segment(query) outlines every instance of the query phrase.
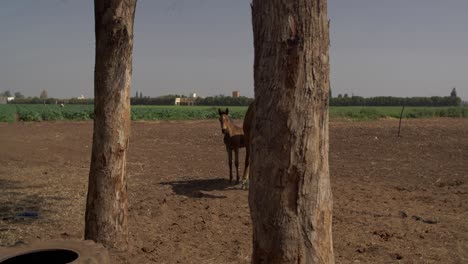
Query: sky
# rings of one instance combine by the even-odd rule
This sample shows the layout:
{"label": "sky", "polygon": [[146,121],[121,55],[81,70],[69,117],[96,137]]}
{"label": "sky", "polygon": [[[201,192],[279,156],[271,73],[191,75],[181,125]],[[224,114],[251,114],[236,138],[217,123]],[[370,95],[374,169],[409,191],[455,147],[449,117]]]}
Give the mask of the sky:
{"label": "sky", "polygon": [[[328,0],[328,14],[331,21],[331,45],[330,49],[331,85],[334,96],[343,93],[365,96],[447,96],[455,86],[459,96],[468,101],[468,0]],[[137,91],[149,96],[196,93],[201,96],[230,95],[232,91],[239,90],[241,95],[253,97],[253,38],[249,0],[138,0],[134,28],[134,49],[132,95]],[[0,4],[0,91],[20,92],[27,96],[37,96],[46,88],[49,97],[66,98],[81,96],[93,97],[94,51],[94,20],[93,1],[61,0],[2,0]]]}

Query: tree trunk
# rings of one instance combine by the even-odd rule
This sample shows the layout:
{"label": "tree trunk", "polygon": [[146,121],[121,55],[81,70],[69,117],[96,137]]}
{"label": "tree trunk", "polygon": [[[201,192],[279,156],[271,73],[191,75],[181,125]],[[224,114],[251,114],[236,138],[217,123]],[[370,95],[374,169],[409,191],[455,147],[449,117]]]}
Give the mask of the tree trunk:
{"label": "tree trunk", "polygon": [[329,51],[329,29],[326,0],[270,0],[253,0],[252,7],[255,58],[254,71],[255,99],[255,113],[251,134],[251,183],[249,195],[249,202],[253,224],[253,263],[334,263],[332,240],[332,198],[329,175],[328,151]]}
{"label": "tree trunk", "polygon": [[133,28],[136,0],[95,0],[95,30],[96,44],[95,67],[95,111],[92,156],[90,169],[85,221],[85,239],[91,239],[101,243],[107,247],[119,250],[126,250],[128,245],[128,223],[127,219],[128,203],[126,175],[126,158],[129,141],[130,125],[130,92],[132,69]]}

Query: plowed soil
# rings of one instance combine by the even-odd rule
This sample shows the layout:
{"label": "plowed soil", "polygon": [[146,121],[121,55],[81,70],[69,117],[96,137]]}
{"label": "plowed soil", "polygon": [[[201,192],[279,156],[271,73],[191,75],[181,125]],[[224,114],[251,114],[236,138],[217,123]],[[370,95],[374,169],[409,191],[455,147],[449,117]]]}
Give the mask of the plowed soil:
{"label": "plowed soil", "polygon": [[[403,120],[402,137],[397,138],[398,120],[386,120],[367,122],[330,122],[330,161],[334,209],[333,229],[336,263],[468,263],[468,120],[464,119]],[[128,253],[110,252],[114,263],[249,263],[251,252],[251,224],[246,191],[229,184],[227,158],[218,121],[136,122],[132,124],[132,133],[128,158],[128,185],[130,208],[129,216],[131,249]],[[60,239],[81,239],[84,233],[84,216],[92,138],[92,122],[44,122],[0,124],[0,246],[12,246],[39,240]]]}

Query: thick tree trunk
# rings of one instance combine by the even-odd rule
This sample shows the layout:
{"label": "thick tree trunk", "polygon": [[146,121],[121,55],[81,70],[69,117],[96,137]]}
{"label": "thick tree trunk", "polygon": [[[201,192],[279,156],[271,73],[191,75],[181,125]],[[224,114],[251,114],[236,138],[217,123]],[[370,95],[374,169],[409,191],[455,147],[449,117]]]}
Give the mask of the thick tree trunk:
{"label": "thick tree trunk", "polygon": [[253,263],[334,263],[332,240],[332,197],[329,177],[328,150],[329,42],[329,29],[326,0],[253,0],[252,9],[255,56],[254,74],[255,86],[255,113],[252,129],[250,134],[252,162],[250,171],[251,179],[249,202],[253,224]]}
{"label": "thick tree trunk", "polygon": [[127,220],[128,202],[126,176],[126,158],[128,146],[130,129],[130,90],[132,71],[133,28],[136,0],[95,0],[95,32],[96,40],[95,75],[95,111],[92,156],[91,162],[85,220],[85,238],[102,243],[107,247],[122,250],[128,249],[128,224]]}

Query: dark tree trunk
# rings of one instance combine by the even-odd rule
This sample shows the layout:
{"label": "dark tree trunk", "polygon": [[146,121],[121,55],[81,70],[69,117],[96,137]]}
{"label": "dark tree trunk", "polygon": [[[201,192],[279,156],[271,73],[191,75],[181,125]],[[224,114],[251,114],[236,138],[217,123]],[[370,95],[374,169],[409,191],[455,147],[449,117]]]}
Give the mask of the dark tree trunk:
{"label": "dark tree trunk", "polygon": [[252,17],[254,36],[255,62],[254,69],[255,95],[255,115],[250,135],[252,160],[250,166],[251,183],[249,195],[249,202],[253,224],[253,263],[334,263],[332,240],[332,197],[330,185],[328,157],[329,148],[328,141],[329,54],[329,29],[326,0],[252,0]]}
{"label": "dark tree trunk", "polygon": [[121,250],[127,249],[128,243],[128,223],[127,219],[128,203],[126,175],[126,158],[129,141],[130,125],[130,90],[132,71],[133,28],[136,0],[95,0],[95,34],[96,40],[95,75],[94,83],[95,87],[95,111],[92,156],[90,169],[85,221],[85,238],[99,242],[110,248]]}

